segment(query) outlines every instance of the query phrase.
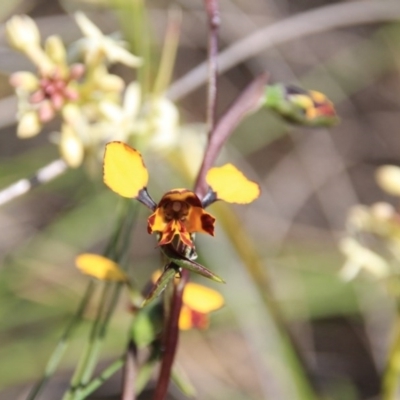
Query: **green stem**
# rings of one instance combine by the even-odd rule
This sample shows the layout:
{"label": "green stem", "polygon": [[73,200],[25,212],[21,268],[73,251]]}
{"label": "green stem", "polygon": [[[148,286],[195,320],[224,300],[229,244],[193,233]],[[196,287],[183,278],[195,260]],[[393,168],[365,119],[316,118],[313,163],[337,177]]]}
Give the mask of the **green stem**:
{"label": "green stem", "polygon": [[130,200],[122,199],[119,204],[117,212],[119,216],[115,225],[115,228],[111,236],[111,238],[103,254],[119,263],[119,260],[117,260],[119,252],[118,246],[122,236],[123,238],[124,227],[127,223],[127,217],[128,219],[128,228],[131,228],[134,218],[136,215],[136,204],[131,202]]}
{"label": "green stem", "polygon": [[111,294],[112,284],[106,283],[102,293],[101,301],[96,318],[91,333],[89,341],[71,383],[71,387],[64,400],[75,400],[81,398],[81,394],[91,377],[93,373],[98,357],[99,351],[107,332],[107,328],[116,306],[118,302],[119,296],[122,288],[122,284],[116,284]]}
{"label": "green stem", "polygon": [[116,243],[115,250],[116,248],[116,253],[114,258],[116,262],[123,266],[124,262],[124,257],[127,256],[130,245],[131,235],[133,228],[135,222],[139,211],[138,202],[129,202],[128,205],[129,206],[127,214],[122,219],[123,225],[123,229],[121,229],[121,234],[118,241]]}
{"label": "green stem", "polygon": [[111,294],[110,293],[112,287],[110,283],[106,283],[103,292],[101,302],[98,313],[91,332],[91,336],[82,357],[75,375],[71,383],[70,389],[67,393],[63,400],[77,400],[81,399],[94,370],[98,357],[99,351],[107,332],[107,328],[116,306],[118,302],[119,296],[122,288],[122,284],[116,284]]}
{"label": "green stem", "polygon": [[139,368],[135,384],[135,389],[137,395],[141,393],[150,380],[156,366],[159,361],[160,355],[158,351],[153,353],[145,363]]}
{"label": "green stem", "polygon": [[149,28],[149,24],[144,4],[144,0],[122,0],[123,5],[121,10],[117,12],[126,37],[132,45],[132,52],[143,59],[143,65],[137,69],[137,79],[141,86],[143,96],[146,97],[150,90],[152,68],[151,63],[151,37]]}
{"label": "green stem", "polygon": [[50,378],[56,370],[69,344],[69,341],[78,325],[81,323],[83,314],[86,307],[92,296],[95,285],[94,281],[90,281],[86,289],[86,291],[81,301],[75,314],[70,321],[55,348],[46,366],[45,371],[40,381],[33,387],[26,400],[34,400],[42,391]]}
{"label": "green stem", "polygon": [[182,16],[181,11],[177,9],[174,9],[169,11],[168,25],[166,30],[164,43],[158,70],[154,85],[153,94],[155,96],[162,95],[167,89],[170,83],[175,62],[178,47],[181,28],[181,24]]}
{"label": "green stem", "polygon": [[80,394],[77,400],[81,400],[85,398],[97,389],[108,379],[120,369],[121,369],[124,364],[124,356],[122,356],[116,360],[110,365],[97,377],[87,384]]}
{"label": "green stem", "polygon": [[400,314],[397,315],[393,330],[394,330],[394,337],[390,349],[388,356],[387,364],[384,372],[382,386],[382,400],[397,400],[397,393],[399,385],[400,367]]}
{"label": "green stem", "polygon": [[68,391],[63,398],[63,400],[72,400],[78,398],[81,393],[83,386],[89,381],[96,360],[100,343],[99,342],[101,320],[107,305],[107,299],[110,289],[110,283],[105,283],[103,289],[101,300],[93,326],[90,334],[90,338],[86,345],[85,349],[73,376],[70,387]]}
{"label": "green stem", "polygon": [[175,363],[172,370],[171,375],[171,379],[184,395],[191,398],[195,398],[196,396],[196,390],[188,379],[188,378],[184,370],[176,363]]}
{"label": "green stem", "polygon": [[[89,381],[92,375],[97,361],[100,348],[106,335],[108,325],[117,304],[120,292],[122,288],[122,284],[105,283],[101,297],[96,317],[91,330],[89,340],[86,345],[85,349],[73,376],[70,387],[66,394],[64,395],[63,400],[75,400],[81,398],[85,386]],[[115,230],[104,254],[118,262],[121,261],[129,246],[129,240],[133,225],[136,219],[137,211],[136,204],[124,201],[119,210],[119,216]]]}

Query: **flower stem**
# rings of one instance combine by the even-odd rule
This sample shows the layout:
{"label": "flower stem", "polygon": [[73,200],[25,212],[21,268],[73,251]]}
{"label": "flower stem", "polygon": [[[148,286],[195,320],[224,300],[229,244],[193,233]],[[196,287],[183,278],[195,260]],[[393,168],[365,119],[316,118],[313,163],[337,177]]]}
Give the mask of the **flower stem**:
{"label": "flower stem", "polygon": [[90,338],[71,383],[70,389],[64,397],[63,400],[76,400],[84,398],[82,393],[85,392],[89,381],[93,373],[101,346],[106,335],[107,329],[109,322],[119,298],[120,292],[122,288],[122,284],[116,284],[106,283],[103,289],[103,293],[101,297],[101,302],[98,309],[98,312],[91,331]]}
{"label": "flower stem", "polygon": [[217,99],[217,90],[218,68],[217,62],[218,56],[218,33],[220,22],[218,4],[218,0],[204,0],[208,19],[209,27],[208,50],[208,82],[207,105],[207,122],[209,139],[213,135],[214,131],[216,113]]}
{"label": "flower stem", "polygon": [[63,398],[63,400],[75,400],[80,397],[83,386],[88,383],[94,367],[94,363],[97,358],[100,342],[100,332],[101,320],[107,306],[107,300],[111,287],[111,283],[105,283],[101,297],[101,302],[98,309],[96,317],[91,330],[90,337],[76,370],[71,381],[70,388]]}
{"label": "flower stem", "polygon": [[87,384],[85,388],[81,392],[79,397],[77,397],[77,400],[81,400],[85,398],[97,389],[108,379],[124,365],[125,356],[121,356],[120,358],[115,361],[110,365],[97,377]]}
{"label": "flower stem", "polygon": [[161,369],[153,399],[156,400],[164,400],[168,390],[172,367],[175,356],[179,338],[179,326],[178,326],[180,311],[181,311],[184,288],[189,279],[189,272],[183,268],[179,281],[174,281],[174,288],[172,296],[172,301],[163,340],[163,349]]}
{"label": "flower stem", "polygon": [[125,35],[131,43],[133,52],[143,60],[143,66],[137,69],[138,78],[144,97],[148,95],[150,88],[152,71],[151,48],[151,33],[149,27],[148,17],[146,13],[145,4],[144,0],[130,0],[126,1],[122,1],[123,6],[118,12],[119,17],[124,30]]}
{"label": "flower stem", "polygon": [[212,135],[208,140],[207,146],[199,173],[195,185],[195,191],[198,196],[203,197],[207,190],[207,185],[205,180],[206,174],[213,165],[223,146],[234,130],[245,117],[258,109],[261,103],[261,99],[265,89],[265,86],[268,80],[268,75],[264,73],[255,78],[246,88],[221,117],[215,127]]}
{"label": "flower stem", "polygon": [[144,364],[140,366],[140,367],[137,373],[135,384],[136,393],[137,395],[141,393],[151,378],[153,372],[160,359],[160,350],[153,347],[152,352]]}
{"label": "flower stem", "polygon": [[46,366],[43,376],[32,389],[28,395],[27,400],[34,400],[41,392],[50,378],[57,368],[69,344],[69,341],[75,330],[82,320],[82,316],[93,293],[95,285],[94,281],[90,281],[88,285],[85,293],[81,301],[75,314],[70,321],[65,330],[51,356]]}
{"label": "flower stem", "polygon": [[168,23],[165,35],[165,38],[158,70],[154,86],[153,93],[155,96],[162,95],[167,89],[170,83],[173,69],[175,64],[176,57],[181,29],[182,17],[182,13],[180,9],[175,8],[169,11],[168,18]]}
{"label": "flower stem", "polygon": [[[66,394],[64,395],[63,400],[75,400],[82,398],[82,394],[93,373],[97,360],[99,351],[107,332],[108,325],[117,304],[122,287],[122,284],[118,283],[117,284],[105,282],[95,320],[93,323],[88,342],[73,376],[70,387]],[[116,228],[105,251],[105,255],[120,263],[129,246],[129,241],[133,225],[136,219],[137,213],[137,209],[136,204],[128,201],[123,201],[119,213]]]}

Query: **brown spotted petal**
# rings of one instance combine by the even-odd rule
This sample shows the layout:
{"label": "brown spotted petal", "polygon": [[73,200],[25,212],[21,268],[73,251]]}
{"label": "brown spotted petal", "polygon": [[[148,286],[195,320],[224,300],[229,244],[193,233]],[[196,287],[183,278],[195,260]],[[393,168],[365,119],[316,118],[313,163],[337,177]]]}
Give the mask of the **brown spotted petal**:
{"label": "brown spotted petal", "polygon": [[148,227],[147,229],[149,234],[151,234],[155,232],[161,232],[165,230],[167,225],[167,221],[166,223],[164,219],[164,214],[162,208],[158,207],[157,208],[153,214],[149,216],[148,221]]}
{"label": "brown spotted petal", "polygon": [[172,220],[167,225],[166,229],[161,233],[161,237],[158,244],[161,245],[165,245],[171,242],[176,234],[178,235],[181,241],[187,246],[192,248],[195,246],[191,240],[190,234],[185,227],[180,221]]}
{"label": "brown spotted petal", "polygon": [[166,193],[159,202],[155,211],[148,219],[148,233],[160,232],[161,237],[158,245],[164,245],[170,243],[177,234],[181,241],[186,245],[190,247],[194,247],[191,238],[191,233],[198,232],[207,233],[214,236],[214,226],[215,218],[208,213],[204,211],[200,199],[193,192],[186,189],[175,189]]}
{"label": "brown spotted petal", "polygon": [[189,213],[186,224],[188,232],[198,232],[207,233],[214,237],[214,228],[215,218],[210,214],[206,212],[203,208],[197,207],[192,207]]}

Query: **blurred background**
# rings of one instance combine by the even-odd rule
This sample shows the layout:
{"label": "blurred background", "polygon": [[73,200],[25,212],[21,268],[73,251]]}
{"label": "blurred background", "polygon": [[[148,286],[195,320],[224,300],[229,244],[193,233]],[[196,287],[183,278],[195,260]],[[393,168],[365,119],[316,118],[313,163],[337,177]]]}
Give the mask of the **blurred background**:
{"label": "blurred background", "polygon": [[[223,70],[219,83],[218,110],[219,116],[257,74],[268,70],[271,82],[293,83],[325,93],[334,102],[341,122],[331,129],[292,126],[265,109],[247,118],[231,137],[219,160],[235,163],[262,186],[262,196],[250,206],[232,207],[217,205],[210,207],[210,213],[232,212],[240,223],[240,234],[235,238],[217,222],[216,238],[198,236],[199,253],[206,266],[225,278],[228,285],[208,284],[225,295],[226,307],[212,315],[210,330],[182,332],[177,360],[199,393],[197,399],[259,399],[292,400],[291,385],[277,330],[261,294],[268,290],[294,338],[310,377],[324,399],[351,400],[379,400],[380,378],[385,365],[397,304],[374,278],[364,273],[347,283],[338,275],[345,261],[337,246],[345,231],[349,207],[384,200],[396,205],[396,200],[380,190],[373,176],[378,165],[400,163],[400,5],[397,1],[249,0],[221,0],[220,65]],[[74,257],[83,251],[101,252],[110,234],[118,197],[102,186],[100,166],[97,176],[88,175],[84,168],[74,169],[0,208],[0,399],[23,399],[33,382],[40,377],[49,356],[80,299],[88,280],[74,268]],[[81,36],[71,14],[80,9],[106,33],[120,31],[129,38],[129,19],[118,1],[106,0],[9,0],[1,2],[0,19],[0,188],[33,174],[37,169],[60,157],[50,139],[58,121],[48,124],[40,135],[27,141],[16,138],[16,98],[8,81],[10,72],[33,69],[28,60],[8,47],[3,23],[14,14],[27,14],[36,20],[43,38],[58,33],[67,44]],[[179,108],[181,124],[204,135],[206,91],[204,70],[198,70],[185,81],[181,79],[207,59],[207,27],[202,1],[146,1],[154,52],[160,52],[167,22],[167,10],[173,5],[183,9],[182,32],[170,95]],[[143,210],[133,233],[130,276],[140,285],[160,263],[153,237],[146,234],[147,212]],[[59,370],[43,394],[42,399],[60,399],[80,353],[92,316],[90,309]],[[128,297],[122,297],[102,352],[103,364],[119,356],[125,347],[130,320]],[[191,185],[178,177],[168,155],[146,160],[151,176],[150,191],[157,196],[174,186]],[[250,251],[264,275],[258,281],[238,254],[237,241]],[[99,399],[118,398],[119,374],[91,397]],[[128,80],[133,76],[117,66],[112,71]],[[172,386],[170,398],[185,398]]]}

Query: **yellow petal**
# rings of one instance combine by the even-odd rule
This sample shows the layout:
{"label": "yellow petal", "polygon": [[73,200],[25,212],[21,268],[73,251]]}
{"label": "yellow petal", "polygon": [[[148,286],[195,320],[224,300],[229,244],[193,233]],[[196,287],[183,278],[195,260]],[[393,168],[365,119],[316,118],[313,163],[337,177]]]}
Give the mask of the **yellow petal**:
{"label": "yellow petal", "polygon": [[167,224],[164,220],[164,212],[162,208],[161,207],[157,207],[156,211],[151,215],[149,216],[148,221],[148,232],[151,233],[156,232],[160,232],[164,231],[167,225]]}
{"label": "yellow petal", "polygon": [[189,213],[186,220],[185,224],[186,228],[189,233],[198,232],[206,233],[214,237],[214,228],[215,218],[210,214],[203,210],[203,208],[193,206],[189,209]]}
{"label": "yellow petal", "polygon": [[212,168],[208,172],[206,178],[206,182],[216,194],[218,199],[231,203],[248,204],[260,196],[260,189],[258,184],[247,179],[244,174],[231,164],[223,165],[225,166]]}
{"label": "yellow petal", "polygon": [[180,312],[178,325],[180,330],[188,330],[192,328],[193,327],[192,320],[192,313],[189,307],[183,305]]}
{"label": "yellow petal", "polygon": [[310,90],[309,93],[310,96],[314,102],[319,103],[324,103],[328,102],[328,103],[332,104],[324,94],[320,92],[312,90]]}
{"label": "yellow petal", "polygon": [[310,96],[306,94],[302,95],[301,94],[291,95],[291,101],[295,104],[299,106],[304,109],[309,109],[314,107],[314,103]]}
{"label": "yellow petal", "polygon": [[144,164],[140,153],[126,144],[121,142],[111,142],[106,145],[103,170],[103,178],[106,185],[112,190],[123,197],[136,198],[141,190],[145,188],[148,182],[148,172]]}
{"label": "yellow petal", "polygon": [[128,281],[126,274],[122,271],[116,263],[109,259],[105,257],[95,254],[86,253],[78,256],[75,261],[77,267],[81,272],[85,274],[101,280],[124,282]]}
{"label": "yellow petal", "polygon": [[392,165],[386,165],[379,168],[376,173],[376,179],[379,186],[388,193],[395,196],[400,196],[400,167]]}
{"label": "yellow petal", "polygon": [[208,314],[202,313],[191,309],[185,305],[183,305],[179,317],[179,322],[178,322],[180,330],[188,330],[193,328],[205,330],[209,327],[209,318]]}
{"label": "yellow petal", "polygon": [[195,283],[189,282],[186,286],[184,290],[183,297],[183,303],[191,309],[201,313],[208,313],[216,310],[220,308],[224,305],[224,299],[222,295],[218,292],[214,290],[204,286]]}

